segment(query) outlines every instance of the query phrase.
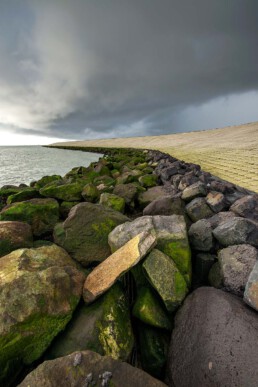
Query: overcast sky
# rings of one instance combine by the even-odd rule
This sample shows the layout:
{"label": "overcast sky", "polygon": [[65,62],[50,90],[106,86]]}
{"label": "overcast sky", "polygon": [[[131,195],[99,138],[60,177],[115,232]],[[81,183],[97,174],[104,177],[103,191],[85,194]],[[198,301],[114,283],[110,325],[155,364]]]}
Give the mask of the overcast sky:
{"label": "overcast sky", "polygon": [[15,143],[46,143],[61,139],[87,139],[147,135],[180,132],[226,126],[258,120],[258,0],[61,0],[0,0],[0,144]]}

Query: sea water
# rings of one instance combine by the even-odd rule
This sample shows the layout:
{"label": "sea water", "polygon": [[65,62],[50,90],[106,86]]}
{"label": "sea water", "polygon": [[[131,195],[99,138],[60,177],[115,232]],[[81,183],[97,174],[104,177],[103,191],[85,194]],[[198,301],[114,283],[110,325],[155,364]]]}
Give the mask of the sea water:
{"label": "sea water", "polygon": [[46,175],[58,174],[62,176],[64,175],[74,167],[83,166],[87,167],[91,162],[96,161],[101,157],[101,154],[89,153],[90,152],[75,151],[51,148],[47,148],[39,146],[0,146],[0,187],[7,184],[14,185],[18,185],[22,183],[28,184],[32,181],[37,180]]}

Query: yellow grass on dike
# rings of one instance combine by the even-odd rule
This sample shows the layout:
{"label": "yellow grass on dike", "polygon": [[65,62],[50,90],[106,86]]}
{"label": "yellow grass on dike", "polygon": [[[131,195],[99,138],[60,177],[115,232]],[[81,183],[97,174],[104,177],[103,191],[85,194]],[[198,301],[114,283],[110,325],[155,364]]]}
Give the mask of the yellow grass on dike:
{"label": "yellow grass on dike", "polygon": [[76,141],[51,144],[53,145],[89,147],[127,147],[138,148],[157,149],[167,153],[181,160],[196,163],[201,165],[202,169],[211,173],[216,176],[256,192],[258,192],[258,122],[242,125],[202,131],[154,136],[108,139],[98,140]]}

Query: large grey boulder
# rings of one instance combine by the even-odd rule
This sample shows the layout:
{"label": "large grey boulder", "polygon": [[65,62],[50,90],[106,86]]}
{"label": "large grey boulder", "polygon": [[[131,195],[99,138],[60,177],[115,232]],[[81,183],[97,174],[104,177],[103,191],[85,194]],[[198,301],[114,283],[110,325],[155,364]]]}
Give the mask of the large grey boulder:
{"label": "large grey boulder", "polygon": [[230,246],[219,251],[218,256],[218,261],[220,265],[220,271],[222,278],[223,286],[226,290],[235,294],[239,296],[243,296],[244,290],[249,276],[258,258],[258,252],[254,247],[249,245],[244,244],[242,245]]}
{"label": "large grey boulder", "polygon": [[195,222],[199,220],[211,217],[215,214],[214,213],[210,208],[206,202],[205,198],[197,197],[187,204],[185,209],[186,209],[187,214],[193,222]]}
{"label": "large grey boulder", "polygon": [[116,226],[129,220],[128,218],[119,212],[115,211],[112,209],[96,204],[85,202],[77,205],[72,208],[67,219],[61,224],[57,224],[54,230],[54,238],[55,242],[69,252],[74,259],[78,261],[84,266],[86,266],[92,262],[99,262],[105,260],[110,254],[110,249],[108,243],[108,235]]}
{"label": "large grey boulder", "polygon": [[209,251],[213,248],[214,244],[214,238],[212,234],[212,228],[209,221],[205,219],[202,219],[192,224],[189,230],[188,234],[190,242],[192,246],[195,250],[204,251]]}
{"label": "large grey boulder", "polygon": [[176,387],[241,387],[245,386],[252,387],[257,387],[258,373],[257,363],[258,353],[257,341],[258,337],[258,324],[257,313],[246,306],[238,297],[214,288],[203,287],[194,291],[185,301],[182,307],[177,313],[175,320],[175,327],[172,334],[168,364],[168,371],[169,385]]}
{"label": "large grey boulder", "polygon": [[[153,201],[159,198],[167,196],[169,193],[164,186],[156,186],[148,189],[144,192],[141,192],[138,197],[138,201],[140,206],[143,208],[145,207]],[[171,194],[175,193],[176,192],[171,189]]]}
{"label": "large grey boulder", "polygon": [[236,214],[230,211],[223,211],[213,215],[210,219],[209,217],[209,222],[211,226],[213,229],[217,227],[222,223],[226,221],[232,220],[233,218],[237,217]]}
{"label": "large grey boulder", "polygon": [[182,199],[188,202],[198,197],[201,197],[206,196],[207,193],[207,189],[205,184],[200,181],[197,182],[185,188],[182,193]]}
{"label": "large grey boulder", "polygon": [[234,202],[234,203],[230,208],[230,210],[237,214],[239,216],[240,216],[258,221],[258,195],[247,195]]}
{"label": "large grey boulder", "polygon": [[217,227],[213,230],[213,234],[222,246],[227,246],[239,244],[250,244],[254,246],[258,246],[258,225],[254,223],[250,220],[239,217],[236,217],[228,221],[223,222]]}
{"label": "large grey boulder", "polygon": [[184,211],[185,205],[183,200],[178,196],[165,196],[167,197],[162,197],[155,200],[145,207],[143,211],[143,215],[171,215],[175,214],[180,215],[184,215]]}
{"label": "large grey boulder", "polygon": [[141,387],[165,387],[166,385],[160,381],[154,378],[145,372],[126,363],[106,356],[103,357],[94,352],[88,351],[74,352],[75,353],[50,361],[46,361],[40,365],[25,378],[19,386],[22,387],[44,387],[48,386],[55,387],[67,387],[76,386],[87,387],[94,386],[130,387],[134,386]]}

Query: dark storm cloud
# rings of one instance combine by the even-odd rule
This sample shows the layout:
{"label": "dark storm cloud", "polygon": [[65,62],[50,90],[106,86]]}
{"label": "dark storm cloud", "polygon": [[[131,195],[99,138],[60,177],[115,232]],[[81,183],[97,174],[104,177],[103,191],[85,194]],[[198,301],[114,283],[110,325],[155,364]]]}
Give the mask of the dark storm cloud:
{"label": "dark storm cloud", "polygon": [[21,133],[44,135],[51,137],[80,138],[128,136],[164,133],[218,126],[258,119],[257,107],[258,99],[258,4],[256,0],[197,0],[193,1],[175,0],[108,0],[89,1],[81,0],[47,1],[25,0],[22,5],[16,0],[2,0],[0,7],[0,124],[14,128]]}

